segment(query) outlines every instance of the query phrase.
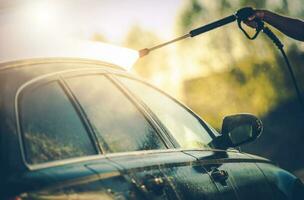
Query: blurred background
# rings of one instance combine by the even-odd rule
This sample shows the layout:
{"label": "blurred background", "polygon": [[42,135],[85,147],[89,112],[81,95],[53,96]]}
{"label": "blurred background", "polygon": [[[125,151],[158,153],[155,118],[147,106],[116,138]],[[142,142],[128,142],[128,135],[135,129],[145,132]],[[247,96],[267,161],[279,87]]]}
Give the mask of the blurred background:
{"label": "blurred background", "polygon": [[[137,61],[131,72],[138,75],[164,90],[184,103],[197,113],[206,121],[220,131],[223,117],[230,114],[244,112],[252,113],[260,117],[264,123],[264,134],[254,143],[240,147],[243,151],[260,155],[271,159],[282,167],[304,178],[304,120],[302,111],[284,61],[275,46],[262,34],[254,41],[247,40],[238,28],[236,22],[203,35],[174,44],[154,52],[147,56]],[[80,39],[104,42],[134,49],[140,49],[158,44],[189,32],[192,29],[207,23],[229,15],[244,6],[252,6],[258,8],[265,8],[279,13],[297,18],[304,19],[304,5],[303,0],[216,0],[212,1],[202,0],[156,0],[152,1],[130,0],[121,1],[117,0],[66,0],[62,1],[56,0],[0,0],[0,37],[9,39],[20,36],[25,37],[29,40],[38,40],[37,36],[46,35],[51,42],[52,37],[72,37]],[[304,43],[290,39],[272,28],[284,44],[285,49],[292,64],[303,95],[304,81]],[[17,46],[7,46],[6,50]]]}

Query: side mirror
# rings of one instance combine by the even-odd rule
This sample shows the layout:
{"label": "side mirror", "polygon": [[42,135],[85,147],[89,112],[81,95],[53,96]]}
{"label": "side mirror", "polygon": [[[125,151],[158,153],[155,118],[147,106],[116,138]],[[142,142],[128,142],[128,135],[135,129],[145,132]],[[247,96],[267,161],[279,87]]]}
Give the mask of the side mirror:
{"label": "side mirror", "polygon": [[255,116],[251,114],[238,114],[234,115],[226,116],[223,121],[222,127],[222,131],[221,133],[222,135],[213,140],[214,147],[226,149],[230,147],[236,147],[241,145],[247,143],[251,142],[258,138],[261,134],[263,129],[262,121]]}

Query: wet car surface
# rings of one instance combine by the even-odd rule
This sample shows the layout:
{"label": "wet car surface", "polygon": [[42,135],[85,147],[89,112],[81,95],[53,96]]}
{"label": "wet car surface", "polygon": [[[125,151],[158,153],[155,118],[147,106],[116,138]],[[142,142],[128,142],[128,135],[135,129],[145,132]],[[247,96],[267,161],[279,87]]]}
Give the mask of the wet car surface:
{"label": "wet car surface", "polygon": [[[56,59],[34,59],[0,64],[0,127],[1,133],[0,138],[1,148],[0,195],[1,199],[147,199],[207,199],[212,200],[247,199],[303,199],[303,185],[298,178],[275,165],[267,159],[241,152],[233,148],[256,139],[262,130],[262,123],[253,116],[244,114],[229,117],[224,121],[222,134],[218,133],[188,108],[156,88],[132,75],[117,66],[93,60],[60,58]],[[244,134],[249,126],[249,135]],[[233,134],[239,136],[233,139]],[[233,133],[240,126],[239,130]]]}

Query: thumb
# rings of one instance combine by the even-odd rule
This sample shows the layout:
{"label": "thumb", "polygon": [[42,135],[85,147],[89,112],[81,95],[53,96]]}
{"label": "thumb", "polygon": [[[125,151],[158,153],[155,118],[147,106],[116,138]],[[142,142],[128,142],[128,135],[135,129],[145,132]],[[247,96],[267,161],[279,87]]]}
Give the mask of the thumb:
{"label": "thumb", "polygon": [[254,15],[252,15],[248,17],[248,21],[251,21],[255,19],[256,17],[255,13]]}

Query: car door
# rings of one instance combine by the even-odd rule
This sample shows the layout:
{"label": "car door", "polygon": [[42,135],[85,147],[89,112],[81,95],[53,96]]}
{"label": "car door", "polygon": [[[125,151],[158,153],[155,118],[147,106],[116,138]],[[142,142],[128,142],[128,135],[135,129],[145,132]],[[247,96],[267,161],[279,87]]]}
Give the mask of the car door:
{"label": "car door", "polygon": [[[160,135],[152,123],[148,120],[146,115],[133,103],[131,99],[110,80],[104,74],[95,72],[90,74],[74,75],[64,77],[67,86],[68,86],[84,112],[92,127],[96,135],[103,152],[107,159],[113,162],[120,172],[136,189],[130,192],[129,196],[140,198],[158,198],[161,196],[168,195],[175,199],[176,197],[174,192],[169,185],[166,189],[166,194],[159,194],[157,190],[149,190],[148,194],[141,190],[144,188],[139,185],[139,181],[145,180],[150,177],[159,178],[160,182],[164,176],[157,166],[148,165],[141,159],[135,159],[138,152],[143,152],[167,149],[170,144],[165,137]],[[87,166],[99,174],[105,169],[102,164],[97,161],[93,164]],[[123,186],[117,185],[118,188]]]}
{"label": "car door", "polygon": [[119,199],[138,198],[132,192],[136,190],[126,177],[122,175],[117,167],[103,155],[98,145],[86,119],[62,81],[55,77],[51,77],[26,84],[20,91],[17,96],[18,107],[17,108],[21,139],[20,143],[22,150],[24,162],[29,170],[18,174],[17,177],[12,177],[7,184],[20,190],[26,192],[21,194],[21,199]]}
{"label": "car door", "polygon": [[121,166],[126,171],[140,192],[144,195],[145,199],[191,199],[214,200],[222,199],[217,188],[204,168],[197,165],[194,158],[184,153],[180,150],[170,149],[172,150],[147,151],[134,154],[124,155],[109,155],[109,159]]}
{"label": "car door", "polygon": [[[133,79],[120,77],[119,79],[139,98],[143,101],[163,126],[176,140],[180,147],[184,148],[183,152],[194,157],[196,160],[192,162],[193,167],[191,173],[187,173],[187,182],[194,176],[200,177],[198,171],[201,171],[200,174],[205,173],[210,175],[221,194],[222,198],[227,199],[245,199],[252,198],[271,199],[270,189],[262,173],[252,160],[240,153],[224,151],[214,150],[210,144],[214,136],[207,125],[193,114],[190,110],[182,106],[172,99],[155,89],[142,82],[139,82]],[[189,181],[197,188],[199,188],[200,183],[198,178]],[[174,176],[177,174],[168,168],[163,172],[169,176]],[[196,151],[190,151],[191,147],[201,149]],[[178,179],[176,184],[181,185]]]}
{"label": "car door", "polygon": [[[173,142],[176,148],[183,146],[187,148],[204,147],[207,151],[210,147],[209,144],[214,136],[208,128],[207,125],[202,122],[185,108],[181,106],[176,102],[159,91],[142,82],[139,82],[133,79],[120,76],[118,78],[130,91],[142,103],[146,106],[146,108],[161,127],[169,136]],[[185,153],[183,149],[174,149],[177,150],[166,155],[166,154],[161,155],[158,157],[164,157],[166,161],[160,160],[160,168],[167,178],[181,199],[220,199],[221,197],[219,191],[206,170],[197,160],[195,156]],[[228,190],[231,195],[231,199],[235,199],[235,193],[232,186]],[[205,155],[207,162],[212,153],[206,151]],[[202,134],[194,134],[197,132]]]}
{"label": "car door", "polygon": [[[267,162],[266,160],[258,159],[256,160],[251,158],[246,155],[235,150],[230,150],[226,151],[220,150],[211,150],[212,155],[208,158],[208,162],[206,162],[205,152],[200,150],[185,150],[185,152],[196,157],[201,166],[203,166],[208,172],[223,195],[228,199],[232,199],[234,197],[228,198],[227,192],[227,188],[230,187],[234,188],[237,199],[248,199],[252,200],[257,199],[274,199],[273,197],[272,190],[264,175],[262,171],[257,167],[256,162]],[[220,172],[224,173],[225,178],[223,179]]]}
{"label": "car door", "polygon": [[[198,169],[208,173],[221,193],[224,199],[271,199],[272,197],[270,188],[263,174],[255,164],[255,160],[235,151],[214,150],[210,144],[215,135],[209,131],[210,126],[207,125],[193,114],[190,110],[182,106],[172,99],[162,93],[142,82],[135,81],[134,79],[120,77],[119,79],[139,98],[143,101],[168,132],[173,135],[180,147],[185,148],[183,152],[194,157],[197,160],[193,162],[193,166]],[[202,150],[187,150],[190,148],[197,148]],[[170,170],[165,173],[170,175]],[[145,93],[145,95],[140,94]]]}

